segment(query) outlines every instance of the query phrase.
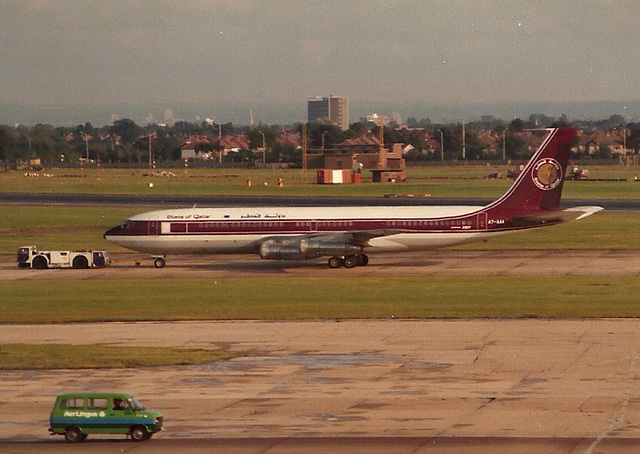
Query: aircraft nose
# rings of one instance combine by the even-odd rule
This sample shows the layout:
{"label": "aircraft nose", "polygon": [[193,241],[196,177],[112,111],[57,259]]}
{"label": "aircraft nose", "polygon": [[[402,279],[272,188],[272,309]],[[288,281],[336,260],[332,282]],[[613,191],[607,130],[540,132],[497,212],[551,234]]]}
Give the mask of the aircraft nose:
{"label": "aircraft nose", "polygon": [[115,233],[118,228],[119,230],[119,227],[113,227],[104,232],[103,237],[105,240],[109,240],[108,236],[114,236]]}

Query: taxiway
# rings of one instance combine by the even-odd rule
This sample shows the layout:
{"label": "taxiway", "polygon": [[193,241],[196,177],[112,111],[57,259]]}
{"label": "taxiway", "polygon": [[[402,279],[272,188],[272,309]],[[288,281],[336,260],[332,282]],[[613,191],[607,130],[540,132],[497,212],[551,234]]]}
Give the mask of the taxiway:
{"label": "taxiway", "polygon": [[640,382],[637,368],[640,339],[640,320],[352,320],[336,321],[262,322],[258,321],[41,325],[3,325],[0,342],[60,343],[138,346],[142,355],[146,346],[165,346],[200,348],[223,348],[236,354],[236,359],[200,366],[115,370],[1,371],[0,448],[4,452],[59,452],[68,446],[47,434],[47,419],[55,394],[70,390],[108,389],[133,391],[149,407],[165,413],[165,430],[144,444],[109,442],[88,444],[94,452],[162,452],[194,445],[194,452],[215,452],[216,439],[229,448],[226,452],[252,453],[305,452],[509,452],[596,453],[613,446],[616,452],[635,452],[640,446]]}
{"label": "taxiway", "polygon": [[[640,447],[640,381],[637,368],[640,349],[640,321],[631,319],[581,320],[369,320],[268,322],[263,321],[38,325],[0,325],[0,343],[64,343],[138,346],[142,355],[146,346],[222,348],[237,355],[233,360],[201,366],[114,370],[0,371],[0,452],[53,453],[89,448],[96,453],[135,452],[281,453],[288,452],[411,453],[498,452],[580,454],[637,452]],[[502,275],[640,275],[640,254],[636,251],[436,251],[432,253],[376,256],[369,266],[331,271],[323,262],[266,262],[249,256],[225,257],[170,257],[167,268],[155,269],[145,255],[119,254],[113,268],[92,270],[18,270],[14,257],[0,256],[0,280],[62,279],[106,279],[253,276],[310,276],[419,275],[423,276]],[[90,437],[86,445],[72,447],[47,434],[48,414],[56,393],[79,389],[131,390],[150,407],[165,413],[165,430],[148,442],[137,444],[112,438]]]}
{"label": "taxiway", "polygon": [[113,254],[114,265],[110,268],[82,270],[65,269],[49,270],[18,269],[14,256],[0,256],[0,280],[61,279],[132,279],[141,278],[154,279],[232,277],[267,277],[271,276],[316,277],[402,276],[515,276],[548,275],[568,276],[577,275],[640,275],[640,251],[632,250],[602,250],[481,251],[439,250],[435,251],[372,255],[369,265],[350,269],[329,269],[325,260],[307,261],[266,261],[250,255],[167,256],[167,267],[160,269],[154,268],[150,256],[143,254]]}

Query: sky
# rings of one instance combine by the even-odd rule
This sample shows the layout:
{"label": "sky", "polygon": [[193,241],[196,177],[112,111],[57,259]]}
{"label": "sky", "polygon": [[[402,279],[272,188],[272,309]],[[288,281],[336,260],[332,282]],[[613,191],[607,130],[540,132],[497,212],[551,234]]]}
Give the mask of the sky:
{"label": "sky", "polygon": [[305,106],[307,97],[343,95],[353,103],[376,102],[464,104],[507,102],[567,102],[640,100],[640,1],[631,0],[261,0],[0,0],[0,103],[29,104],[52,107],[82,105],[202,103],[299,103]]}

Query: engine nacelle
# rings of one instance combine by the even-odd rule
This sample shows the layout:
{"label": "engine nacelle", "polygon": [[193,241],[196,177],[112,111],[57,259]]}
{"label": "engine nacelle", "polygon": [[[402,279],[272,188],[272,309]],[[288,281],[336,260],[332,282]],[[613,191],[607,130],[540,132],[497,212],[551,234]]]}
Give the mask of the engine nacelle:
{"label": "engine nacelle", "polygon": [[303,238],[300,242],[300,249],[308,259],[324,256],[333,256],[356,255],[362,253],[362,247],[345,242],[335,241],[330,242],[322,240],[321,238]]}
{"label": "engine nacelle", "polygon": [[297,259],[304,258],[304,254],[300,250],[300,240],[283,240],[271,239],[263,242],[260,246],[260,257],[263,259],[277,260],[288,259]]}
{"label": "engine nacelle", "polygon": [[362,247],[342,241],[327,241],[320,238],[290,238],[288,239],[271,239],[262,243],[260,247],[260,258],[265,259],[279,260],[288,259],[310,259],[325,256],[335,256],[356,255],[362,253]]}

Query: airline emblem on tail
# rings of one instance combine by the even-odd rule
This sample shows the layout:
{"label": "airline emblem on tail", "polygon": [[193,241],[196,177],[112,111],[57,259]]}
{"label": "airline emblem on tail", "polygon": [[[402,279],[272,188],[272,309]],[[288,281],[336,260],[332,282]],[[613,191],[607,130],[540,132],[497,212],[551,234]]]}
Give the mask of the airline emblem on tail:
{"label": "airline emblem on tail", "polygon": [[558,161],[552,158],[543,158],[537,162],[533,168],[532,178],[537,187],[543,190],[551,190],[558,186],[558,185],[562,180],[562,168]]}

